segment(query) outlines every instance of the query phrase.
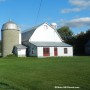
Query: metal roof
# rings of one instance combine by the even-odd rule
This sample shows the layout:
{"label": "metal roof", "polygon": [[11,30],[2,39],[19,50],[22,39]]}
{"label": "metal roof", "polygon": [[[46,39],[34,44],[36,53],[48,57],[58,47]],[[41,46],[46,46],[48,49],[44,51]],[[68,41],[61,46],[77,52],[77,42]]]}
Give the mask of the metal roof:
{"label": "metal roof", "polygon": [[33,30],[32,30],[22,33],[22,41],[29,41],[30,37],[31,37],[35,30],[34,28]]}
{"label": "metal roof", "polygon": [[38,25],[34,27],[32,27],[32,28],[27,30],[24,32],[22,32],[22,41],[29,41],[30,37],[32,36],[34,32],[38,27],[42,25],[41,23],[40,25]]}
{"label": "metal roof", "polygon": [[72,46],[63,42],[30,42],[34,45],[39,47],[43,47],[41,46],[46,47],[50,46],[53,47],[53,46],[56,47],[54,46],[59,47],[72,47]]}
{"label": "metal roof", "polygon": [[27,47],[23,45],[19,44],[14,46],[17,48],[20,49],[26,49]]}
{"label": "metal roof", "polygon": [[17,24],[11,21],[6,22],[8,23],[3,24],[2,29],[3,30],[19,30],[19,28]]}

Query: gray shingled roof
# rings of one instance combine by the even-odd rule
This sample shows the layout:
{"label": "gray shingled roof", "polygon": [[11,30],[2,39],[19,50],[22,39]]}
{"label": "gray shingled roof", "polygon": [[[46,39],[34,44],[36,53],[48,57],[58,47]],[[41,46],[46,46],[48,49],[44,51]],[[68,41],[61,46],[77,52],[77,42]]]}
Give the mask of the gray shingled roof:
{"label": "gray shingled roof", "polygon": [[61,47],[72,47],[72,46],[63,42],[30,42],[34,45],[39,47],[42,46],[40,47],[44,46],[42,47],[46,46],[45,47],[49,46],[54,47],[52,46]]}
{"label": "gray shingled roof", "polygon": [[40,25],[38,25],[34,27],[33,27],[30,29],[29,29],[24,32],[22,32],[22,41],[28,41],[33,34],[34,32],[38,27],[42,25],[41,23]]}
{"label": "gray shingled roof", "polygon": [[19,49],[23,49],[28,48],[26,46],[19,44],[14,46]]}
{"label": "gray shingled roof", "polygon": [[35,29],[22,33],[22,41],[28,41],[34,32],[36,30]]}

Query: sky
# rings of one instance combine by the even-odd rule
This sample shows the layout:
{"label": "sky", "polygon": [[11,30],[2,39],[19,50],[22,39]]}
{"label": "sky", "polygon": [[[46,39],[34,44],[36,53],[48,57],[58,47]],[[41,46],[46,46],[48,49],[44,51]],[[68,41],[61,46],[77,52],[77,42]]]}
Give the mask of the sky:
{"label": "sky", "polygon": [[[49,24],[54,23],[52,22],[57,23],[58,28],[64,26],[69,26],[73,33],[76,34],[81,32],[81,31],[85,32],[86,30],[90,29],[90,0],[42,0],[41,8],[40,8],[40,4],[41,0],[0,0],[0,29],[1,29],[3,24],[9,21],[10,19],[18,25],[21,29],[21,31],[23,31],[31,28],[32,27],[40,24],[46,22]],[[39,7],[40,9],[40,11],[38,15]],[[37,17],[38,16],[38,19]]]}

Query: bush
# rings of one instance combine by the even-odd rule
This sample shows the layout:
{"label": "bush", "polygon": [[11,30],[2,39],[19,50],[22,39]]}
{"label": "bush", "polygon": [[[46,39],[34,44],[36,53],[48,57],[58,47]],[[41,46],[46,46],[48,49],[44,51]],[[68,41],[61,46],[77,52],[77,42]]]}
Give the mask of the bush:
{"label": "bush", "polygon": [[12,54],[8,55],[6,56],[8,57],[16,57],[16,55]]}

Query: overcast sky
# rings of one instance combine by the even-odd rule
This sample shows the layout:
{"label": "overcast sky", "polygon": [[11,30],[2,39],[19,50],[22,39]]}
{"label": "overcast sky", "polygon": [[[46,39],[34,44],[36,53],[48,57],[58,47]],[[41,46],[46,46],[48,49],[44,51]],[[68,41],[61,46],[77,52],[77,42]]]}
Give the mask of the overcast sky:
{"label": "overcast sky", "polygon": [[39,15],[37,21],[36,23],[36,21],[37,15],[41,0],[0,0],[0,29],[2,26],[2,24],[8,21],[10,20],[8,19],[11,19],[20,26],[22,31],[37,25],[42,23],[45,22],[49,23],[49,24],[53,22],[56,22],[58,25],[58,27],[61,27],[65,25],[65,26],[69,26],[74,33],[78,33],[82,31],[84,31],[84,32],[89,29],[90,29],[90,0],[42,0],[42,3]]}

